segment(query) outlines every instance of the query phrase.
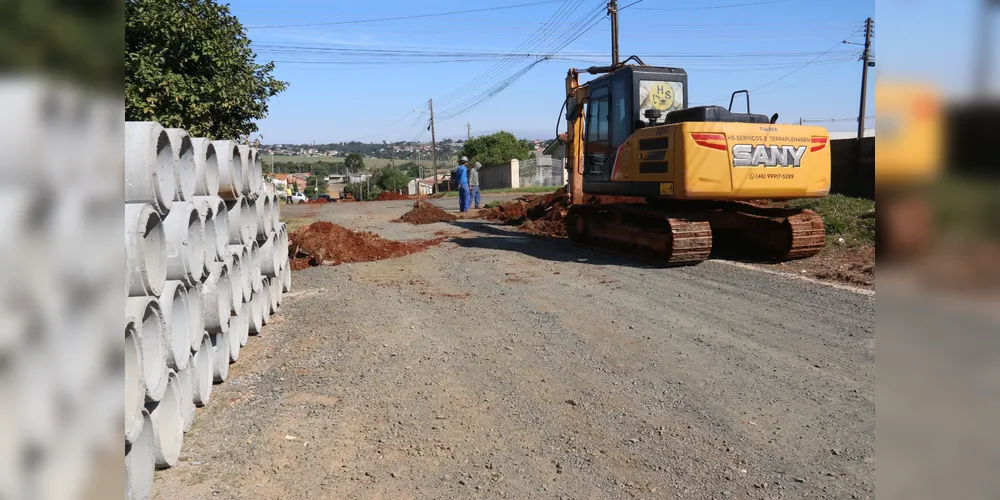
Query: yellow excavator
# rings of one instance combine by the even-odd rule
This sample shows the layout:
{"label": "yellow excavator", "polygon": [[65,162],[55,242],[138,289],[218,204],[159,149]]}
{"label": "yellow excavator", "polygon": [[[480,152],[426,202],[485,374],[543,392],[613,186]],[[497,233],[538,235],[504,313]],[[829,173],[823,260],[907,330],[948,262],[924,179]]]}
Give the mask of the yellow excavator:
{"label": "yellow excavator", "polygon": [[[665,265],[691,265],[706,260],[713,250],[753,258],[781,261],[812,256],[823,250],[826,227],[815,212],[774,207],[769,201],[828,196],[831,176],[829,133],[824,127],[776,124],[777,117],[750,113],[750,95],[746,90],[733,92],[728,109],[720,106],[688,106],[687,73],[680,68],[646,66],[635,55],[618,64],[569,70],[566,81],[567,149],[571,205],[567,213],[567,231],[572,239],[619,253],[642,256]],[[644,202],[611,204],[585,203],[585,195],[640,197]],[[746,112],[733,112],[734,101],[746,99]],[[582,72],[600,76],[580,85]]]}

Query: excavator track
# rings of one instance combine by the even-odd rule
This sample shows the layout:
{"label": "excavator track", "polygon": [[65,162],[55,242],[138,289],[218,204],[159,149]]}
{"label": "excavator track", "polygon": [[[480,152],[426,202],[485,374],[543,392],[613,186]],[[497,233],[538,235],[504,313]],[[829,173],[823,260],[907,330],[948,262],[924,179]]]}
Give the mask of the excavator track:
{"label": "excavator track", "polygon": [[571,206],[567,214],[567,230],[571,239],[630,258],[645,260],[658,265],[677,266],[698,264],[708,258],[712,247],[712,232],[708,221],[688,218],[680,214],[671,214],[646,204],[585,204]]}
{"label": "excavator track", "polygon": [[706,260],[710,255],[741,260],[784,261],[810,257],[820,252],[825,244],[825,227],[820,216],[812,211],[760,206],[741,202],[672,202],[655,204],[587,204],[571,206],[567,215],[567,231],[572,239],[616,254],[669,266],[694,265]]}

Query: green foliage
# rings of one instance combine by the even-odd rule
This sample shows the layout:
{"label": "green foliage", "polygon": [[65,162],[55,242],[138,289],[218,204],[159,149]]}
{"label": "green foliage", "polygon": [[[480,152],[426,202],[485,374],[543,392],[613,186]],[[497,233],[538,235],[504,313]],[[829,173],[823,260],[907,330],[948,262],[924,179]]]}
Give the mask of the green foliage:
{"label": "green foliage", "polygon": [[471,165],[477,161],[486,166],[504,164],[515,158],[520,160],[527,159],[531,153],[531,149],[522,141],[517,139],[512,133],[501,131],[494,134],[476,137],[467,141],[458,156],[468,156]]}
{"label": "green foliage", "polygon": [[407,177],[411,179],[420,177],[422,171],[427,171],[426,167],[422,169],[421,166],[416,163],[412,162],[407,162],[399,165],[398,169],[404,172]]}
{"label": "green foliage", "polygon": [[[314,162],[296,162],[274,161],[274,173],[288,173],[311,172],[313,171],[314,166],[320,166],[326,169],[326,175],[337,174],[343,175],[347,173],[347,168],[343,162],[320,161]],[[265,165],[269,169],[270,165]]]}
{"label": "green foliage", "polygon": [[354,183],[346,184],[344,188],[344,193],[351,193],[355,199],[363,201],[374,201],[383,191],[378,185],[373,182],[362,182],[360,183]]}
{"label": "green foliage", "polygon": [[157,121],[166,127],[183,127],[193,136],[205,136],[215,139],[246,138],[258,130],[255,121],[266,117],[268,99],[286,89],[287,83],[272,77],[274,63],[257,64],[244,28],[237,18],[231,14],[227,5],[221,5],[212,0],[163,1],[159,0],[125,0],[125,95],[127,120]]}
{"label": "green foliage", "polygon": [[372,182],[380,187],[383,191],[393,191],[397,192],[402,189],[406,189],[411,178],[405,173],[397,169],[389,167],[378,170],[373,177]]}
{"label": "green foliage", "polygon": [[812,210],[821,216],[826,227],[827,239],[829,243],[843,236],[845,245],[852,247],[875,244],[875,201],[859,198],[853,198],[838,194],[834,194],[821,198],[810,198],[793,200],[788,203],[789,208],[806,209]]}
{"label": "green foliage", "polygon": [[356,173],[364,170],[364,159],[360,154],[352,153],[347,155],[344,163],[347,169],[351,173]]}

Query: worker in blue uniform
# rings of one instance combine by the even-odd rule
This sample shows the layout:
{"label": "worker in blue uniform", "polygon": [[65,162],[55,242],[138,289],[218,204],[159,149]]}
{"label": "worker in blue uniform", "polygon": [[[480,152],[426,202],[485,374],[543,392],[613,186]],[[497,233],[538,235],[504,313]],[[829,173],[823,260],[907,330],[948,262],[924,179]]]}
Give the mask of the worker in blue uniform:
{"label": "worker in blue uniform", "polygon": [[458,187],[459,193],[459,206],[460,212],[467,212],[470,204],[470,190],[468,180],[468,169],[466,165],[468,161],[468,157],[462,156],[459,161],[459,165],[454,171],[455,177],[455,181]]}

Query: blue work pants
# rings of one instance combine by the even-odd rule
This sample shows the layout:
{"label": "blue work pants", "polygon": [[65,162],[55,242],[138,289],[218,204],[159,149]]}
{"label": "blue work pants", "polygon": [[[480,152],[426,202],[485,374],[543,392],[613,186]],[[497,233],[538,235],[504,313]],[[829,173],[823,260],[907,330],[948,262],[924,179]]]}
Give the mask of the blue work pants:
{"label": "blue work pants", "polygon": [[470,186],[470,201],[474,206],[475,208],[479,208],[481,204],[480,189],[478,185]]}
{"label": "blue work pants", "polygon": [[469,186],[466,184],[461,184],[459,187],[459,206],[460,212],[467,212],[469,208],[470,200],[470,195]]}

